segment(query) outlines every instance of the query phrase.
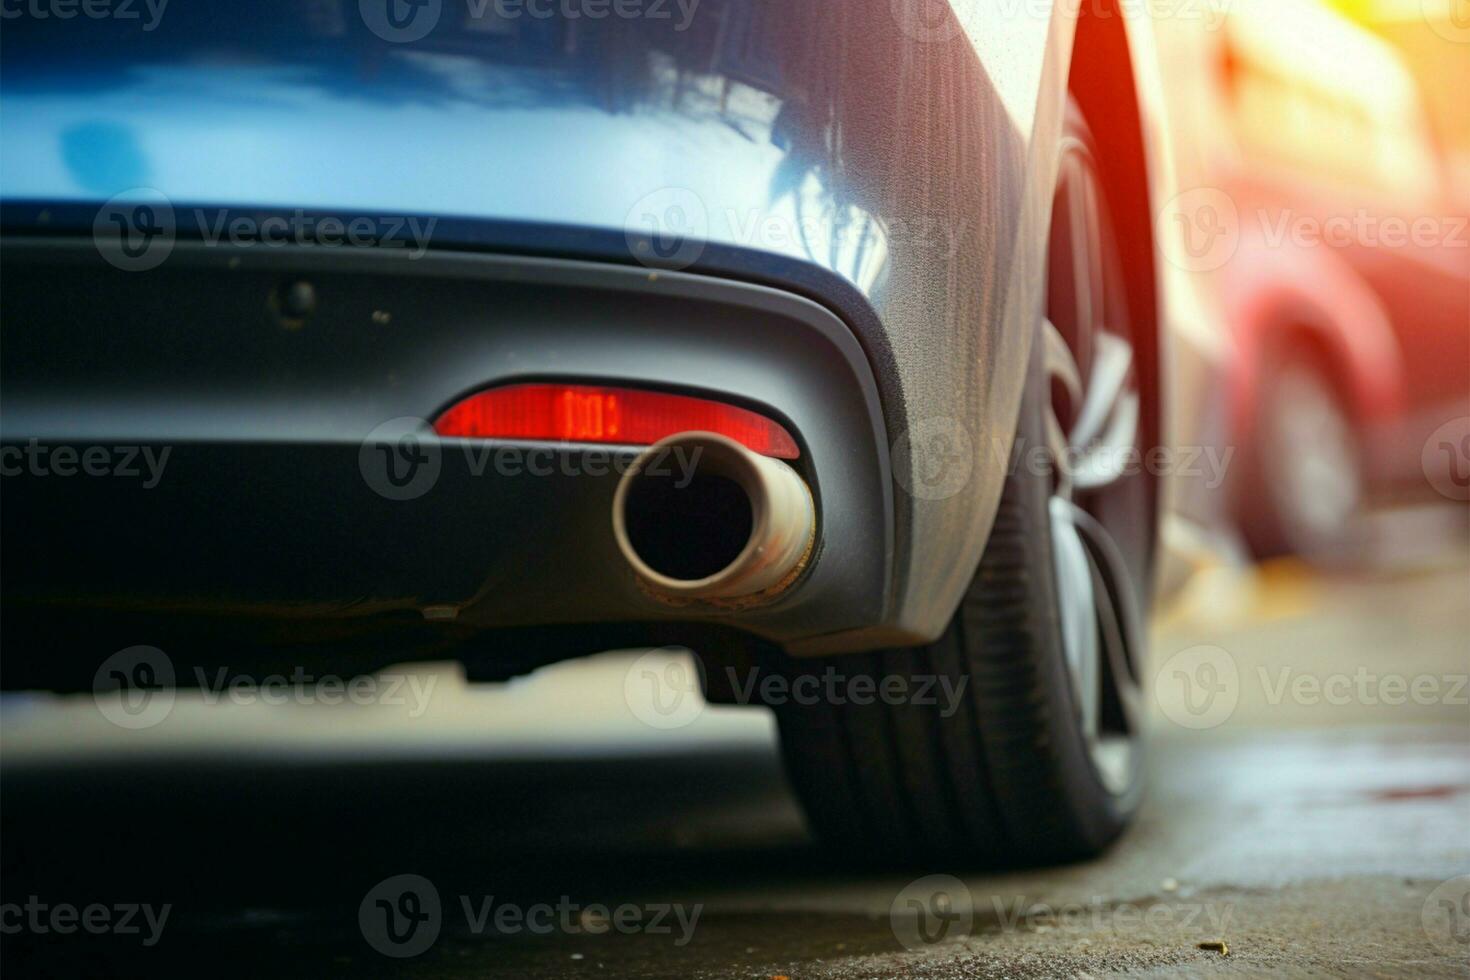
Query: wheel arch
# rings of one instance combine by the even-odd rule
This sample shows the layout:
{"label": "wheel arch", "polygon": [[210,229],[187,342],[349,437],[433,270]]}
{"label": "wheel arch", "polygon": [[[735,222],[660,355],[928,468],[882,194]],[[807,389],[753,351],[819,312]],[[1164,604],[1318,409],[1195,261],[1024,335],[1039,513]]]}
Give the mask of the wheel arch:
{"label": "wheel arch", "polygon": [[1256,428],[1261,372],[1272,360],[1293,351],[1308,350],[1329,373],[1329,378],[1360,433],[1401,411],[1405,396],[1404,366],[1388,313],[1361,280],[1326,255],[1305,255],[1298,251],[1271,254],[1253,247],[1228,285],[1230,298],[1227,310],[1240,352],[1232,389],[1232,427],[1237,439],[1249,439]]}
{"label": "wheel arch", "polygon": [[[1158,90],[1147,60],[1153,40],[1146,21],[1122,10],[1121,0],[1101,0],[1080,5],[1067,90],[1091,125],[1101,178],[1106,189],[1122,257],[1130,316],[1134,320],[1140,387],[1145,403],[1143,446],[1161,446],[1164,432],[1163,327],[1162,290],[1154,230],[1154,186],[1164,145],[1155,141],[1163,118],[1150,110],[1150,95]],[[1150,502],[1154,515],[1154,539],[1157,546],[1160,506],[1158,480],[1150,487]]]}

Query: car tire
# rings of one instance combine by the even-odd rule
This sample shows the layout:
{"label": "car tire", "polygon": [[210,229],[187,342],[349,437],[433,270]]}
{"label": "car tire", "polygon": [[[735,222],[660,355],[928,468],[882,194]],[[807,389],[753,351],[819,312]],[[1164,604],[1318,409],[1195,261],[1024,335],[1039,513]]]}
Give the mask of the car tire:
{"label": "car tire", "polygon": [[1289,345],[1264,368],[1255,437],[1250,439],[1245,491],[1239,501],[1243,534],[1253,555],[1259,559],[1296,555],[1321,564],[1349,563],[1362,544],[1358,539],[1365,490],[1361,448],[1355,424],[1325,359],[1301,343]]}
{"label": "car tire", "polygon": [[[841,677],[838,696],[775,704],[787,769],[815,832],[850,854],[905,860],[937,856],[991,867],[1054,862],[1094,855],[1121,833],[1141,799],[1142,748],[1138,720],[1145,591],[1136,580],[1147,558],[1127,556],[1103,523],[1121,517],[1132,545],[1146,547],[1152,533],[1140,533],[1152,510],[1139,473],[1128,477],[1128,501],[1120,508],[1089,491],[1059,496],[1065,463],[1052,454],[1050,466],[1011,465],[984,555],[957,612],[942,635],[929,645],[795,664],[798,672]],[[1055,446],[1058,378],[1051,365],[1062,339],[1053,292],[1051,317],[1038,325],[1016,433],[1017,447]],[[1117,256],[1086,123],[1074,104],[1068,118],[1068,144],[1092,170],[1101,242]],[[1084,674],[1068,643],[1092,630],[1095,669]],[[1121,769],[1098,756],[1104,726],[1125,742],[1108,741],[1112,755],[1127,755]],[[1111,282],[1113,311],[1127,310],[1116,268]],[[884,682],[902,677],[907,697],[883,697]],[[1084,708],[1083,689],[1096,693]]]}

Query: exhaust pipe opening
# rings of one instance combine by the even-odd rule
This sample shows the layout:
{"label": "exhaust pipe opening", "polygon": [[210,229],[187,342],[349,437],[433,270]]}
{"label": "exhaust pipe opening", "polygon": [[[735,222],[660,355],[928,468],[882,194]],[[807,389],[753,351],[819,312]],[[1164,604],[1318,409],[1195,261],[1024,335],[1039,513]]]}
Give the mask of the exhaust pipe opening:
{"label": "exhaust pipe opening", "polygon": [[644,452],[624,475],[615,494],[613,510],[614,535],[625,558],[648,587],[669,598],[728,600],[778,593],[793,582],[811,552],[815,538],[815,514],[810,490],[789,465],[754,453],[729,438],[711,433],[689,432],[667,438]]}
{"label": "exhaust pipe opening", "polygon": [[752,504],[745,490],[735,481],[724,477],[697,475],[685,486],[680,485],[681,476],[672,473],[665,475],[642,475],[631,484],[625,506],[627,536],[632,549],[653,571],[676,580],[700,580],[716,574],[737,560],[749,542],[753,525]]}

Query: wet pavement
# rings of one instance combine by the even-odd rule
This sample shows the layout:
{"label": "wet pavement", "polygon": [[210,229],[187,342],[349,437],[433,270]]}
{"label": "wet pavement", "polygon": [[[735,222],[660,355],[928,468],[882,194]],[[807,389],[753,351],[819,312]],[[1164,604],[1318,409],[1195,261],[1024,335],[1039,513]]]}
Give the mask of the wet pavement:
{"label": "wet pavement", "polygon": [[706,708],[677,729],[655,729],[628,678],[637,654],[613,654],[561,666],[502,690],[465,689],[447,668],[402,704],[265,706],[182,696],[161,725],[122,733],[89,700],[7,699],[0,722],[5,976],[148,975],[514,977],[965,977],[1260,976],[1463,977],[1470,973],[1470,719],[1463,682],[1470,669],[1470,566],[1459,560],[1327,578],[1293,564],[1207,574],[1160,621],[1155,638],[1151,793],[1136,827],[1103,859],[1061,868],[986,874],[958,867],[892,868],[878,855],[833,855],[811,843],[782,779],[770,718],[757,710]]}

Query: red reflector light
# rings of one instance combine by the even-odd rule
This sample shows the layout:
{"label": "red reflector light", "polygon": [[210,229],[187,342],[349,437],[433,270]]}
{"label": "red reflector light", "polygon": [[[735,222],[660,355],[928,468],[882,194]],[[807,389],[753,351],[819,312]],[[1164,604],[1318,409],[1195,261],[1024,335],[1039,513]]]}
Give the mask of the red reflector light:
{"label": "red reflector light", "polygon": [[783,426],[754,412],[711,400],[644,390],[565,384],[522,384],[481,391],[453,405],[435,421],[435,430],[441,437],[651,445],[673,434],[689,431],[704,431],[724,435],[759,454],[780,459],[796,459],[801,454],[793,438]]}

